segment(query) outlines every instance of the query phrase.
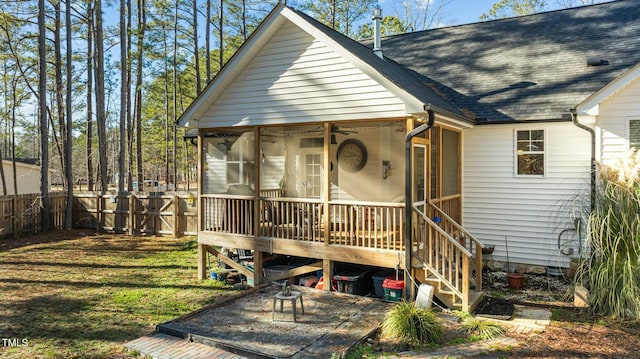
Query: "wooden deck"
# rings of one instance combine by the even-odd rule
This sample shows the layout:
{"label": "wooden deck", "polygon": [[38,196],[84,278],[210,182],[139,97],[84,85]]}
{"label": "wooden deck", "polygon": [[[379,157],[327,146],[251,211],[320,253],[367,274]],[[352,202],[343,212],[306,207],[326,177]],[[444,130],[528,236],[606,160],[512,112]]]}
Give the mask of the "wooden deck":
{"label": "wooden deck", "polygon": [[135,351],[147,357],[158,359],[199,359],[203,358],[218,359],[247,359],[247,357],[236,354],[220,349],[173,336],[161,333],[152,333],[129,342],[124,345],[127,349]]}
{"label": "wooden deck", "polygon": [[[285,198],[281,197],[272,198],[218,194],[201,197],[201,207],[206,210],[201,217],[199,273],[200,278],[206,278],[206,265],[205,252],[212,253],[211,247],[234,248],[252,250],[260,256],[264,253],[310,258],[323,261],[322,270],[331,274],[334,261],[377,267],[413,270],[416,266],[425,270],[426,276],[414,277],[422,282],[428,282],[432,276],[439,281],[434,294],[452,299],[444,301],[450,306],[469,311],[478,300],[475,292],[482,292],[482,283],[479,275],[475,276],[474,291],[470,292],[470,281],[475,273],[482,273],[481,244],[452,217],[431,202],[420,209],[412,208],[412,235],[409,254],[406,250],[403,215],[405,206],[399,203],[322,201],[315,199]],[[253,283],[263,283],[261,258],[254,261],[255,272],[246,274],[253,277]],[[411,264],[407,263],[406,255],[411,255]]]}

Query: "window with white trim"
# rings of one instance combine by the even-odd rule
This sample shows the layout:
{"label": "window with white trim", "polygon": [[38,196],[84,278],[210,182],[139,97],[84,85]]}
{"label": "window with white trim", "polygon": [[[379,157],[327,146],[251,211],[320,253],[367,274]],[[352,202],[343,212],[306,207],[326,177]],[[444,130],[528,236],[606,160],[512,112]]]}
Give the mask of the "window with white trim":
{"label": "window with white trim", "polygon": [[629,148],[631,149],[640,150],[640,119],[633,119],[629,120]]}
{"label": "window with white trim", "polygon": [[516,159],[517,169],[516,174],[519,176],[543,176],[544,174],[545,139],[544,130],[516,130]]}

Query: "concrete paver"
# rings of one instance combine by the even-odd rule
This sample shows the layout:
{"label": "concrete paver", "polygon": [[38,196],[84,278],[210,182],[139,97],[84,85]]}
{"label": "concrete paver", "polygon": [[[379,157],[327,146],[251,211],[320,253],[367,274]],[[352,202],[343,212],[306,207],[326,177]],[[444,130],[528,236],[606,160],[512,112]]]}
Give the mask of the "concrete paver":
{"label": "concrete paver", "polygon": [[[223,359],[246,359],[246,357],[220,349],[161,333],[153,333],[125,344],[125,347],[139,352],[155,359],[171,359],[180,358],[187,359],[200,358]],[[394,355],[384,355],[379,358],[392,359],[407,358],[416,359],[439,358],[463,358],[476,356],[491,352],[501,348],[518,346],[519,342],[514,338],[505,336],[488,340],[443,347],[431,352],[407,352]],[[551,311],[547,309],[516,305],[514,309],[514,317],[510,321],[503,320],[487,319],[504,325],[514,332],[519,333],[533,333],[541,331],[550,323]]]}

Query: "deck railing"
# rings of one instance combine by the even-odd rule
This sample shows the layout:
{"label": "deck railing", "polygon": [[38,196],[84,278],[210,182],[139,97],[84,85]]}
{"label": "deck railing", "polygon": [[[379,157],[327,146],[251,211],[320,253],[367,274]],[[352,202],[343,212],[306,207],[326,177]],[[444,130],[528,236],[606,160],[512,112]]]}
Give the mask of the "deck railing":
{"label": "deck railing", "polygon": [[404,247],[404,230],[403,215],[404,205],[400,203],[341,201],[331,201],[326,211],[323,201],[316,199],[277,197],[259,197],[259,214],[254,214],[254,197],[224,194],[201,194],[202,207],[201,222],[203,231],[250,236],[254,235],[254,221],[259,221],[259,237],[294,240],[313,242],[325,242],[325,231],[329,231],[328,236],[328,244],[401,251]]}
{"label": "deck railing", "polygon": [[254,222],[255,218],[254,211],[254,196],[247,196],[223,194],[201,194],[202,203],[201,228],[206,231],[250,236],[254,236]]}
{"label": "deck railing", "polygon": [[329,244],[346,245],[367,248],[394,250],[404,250],[404,226],[403,215],[404,205],[400,203],[374,202],[336,202],[330,202],[330,222],[331,230],[329,238]]}
{"label": "deck railing", "polygon": [[322,210],[322,201],[311,199],[268,197],[260,199],[260,236],[274,238],[302,240],[302,241],[323,242],[323,237],[321,230],[323,210]]}

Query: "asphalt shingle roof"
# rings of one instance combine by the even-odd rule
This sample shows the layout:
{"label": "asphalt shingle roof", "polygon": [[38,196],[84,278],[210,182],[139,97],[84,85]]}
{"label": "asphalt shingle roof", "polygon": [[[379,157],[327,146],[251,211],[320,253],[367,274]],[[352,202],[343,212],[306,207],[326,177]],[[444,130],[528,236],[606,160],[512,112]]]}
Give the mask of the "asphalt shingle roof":
{"label": "asphalt shingle roof", "polygon": [[[425,87],[430,87],[477,123],[534,120],[550,120],[566,118],[569,109],[574,107],[638,62],[640,58],[640,0],[620,0],[613,2],[514,18],[484,22],[398,35],[383,39],[382,46],[385,56],[415,72],[412,77]],[[591,56],[609,61],[607,66],[587,67],[587,60]]]}

